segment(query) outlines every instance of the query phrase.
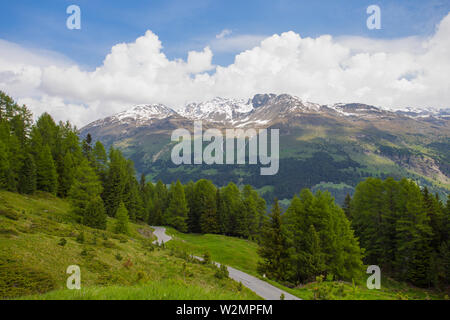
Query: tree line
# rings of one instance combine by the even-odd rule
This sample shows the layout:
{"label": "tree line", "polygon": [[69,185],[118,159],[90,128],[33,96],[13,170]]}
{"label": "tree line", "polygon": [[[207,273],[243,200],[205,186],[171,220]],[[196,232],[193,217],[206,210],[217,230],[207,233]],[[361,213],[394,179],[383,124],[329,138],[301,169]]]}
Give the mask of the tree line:
{"label": "tree line", "polygon": [[168,186],[160,180],[155,183],[147,182],[144,174],[137,180],[133,162],[125,158],[121,151],[111,147],[107,153],[101,142],[94,142],[89,134],[81,141],[77,129],[68,122],[56,123],[46,112],[33,124],[31,112],[0,91],[0,189],[27,194],[44,191],[69,200],[73,211],[82,224],[105,230],[108,216],[116,218],[114,230],[119,233],[128,233],[128,221],[140,221],[154,225],[169,225],[182,232],[222,234],[256,240],[260,244],[259,252],[261,259],[257,270],[269,278],[292,283],[302,283],[314,280],[317,275],[332,275],[336,278],[349,280],[360,277],[364,264],[378,264],[384,273],[397,279],[425,287],[448,285],[450,280],[450,200],[445,204],[437,195],[433,195],[410,180],[368,178],[357,185],[353,199],[348,195],[343,208],[339,207],[329,193],[318,191],[314,194],[307,188],[294,196],[286,212],[282,212],[276,200],[270,214],[266,215],[266,203],[249,184],[240,188],[232,182],[220,189],[208,180],[190,181],[184,185],[177,181]]}
{"label": "tree line", "polygon": [[15,192],[31,194],[38,190],[50,193],[62,198],[68,198],[81,223],[96,228],[105,229],[107,216],[117,217],[115,231],[127,233],[128,221],[141,221],[151,224],[172,226],[182,232],[215,233],[251,238],[256,236],[264,218],[266,207],[265,202],[249,184],[240,190],[233,182],[222,188],[216,188],[212,182],[204,179],[183,185],[178,181],[168,187],[160,180],[155,184],[147,182],[144,175],[137,180],[133,162],[125,158],[120,150],[111,147],[108,154],[100,141],[94,142],[90,134],[80,141],[77,129],[68,122],[56,123],[48,113],[42,114],[34,124],[31,113],[26,106],[20,106],[4,93],[0,91],[0,188]]}
{"label": "tree line", "polygon": [[328,192],[317,191],[315,195],[308,189],[304,189],[292,199],[287,211],[282,213],[276,200],[268,221],[265,222],[261,232],[259,252],[262,259],[258,266],[259,272],[270,278],[295,284],[304,283],[315,280],[320,275],[332,275],[335,279],[350,280],[360,278],[365,270],[364,265],[378,265],[384,275],[422,287],[445,288],[450,282],[450,194],[445,205],[438,195],[431,195],[426,187],[421,188],[414,181],[407,179],[397,181],[392,178],[382,180],[378,178],[368,178],[357,185],[353,198],[347,195],[343,208],[337,206]]}
{"label": "tree line", "polygon": [[399,181],[389,178],[383,180],[375,178],[369,178],[357,185],[353,198],[347,197],[344,207],[362,247],[365,249],[364,263],[379,265],[383,271],[399,281],[407,281],[421,287],[441,287],[450,284],[450,194],[446,200],[446,204],[436,195],[430,194],[427,188],[420,188],[415,182],[405,179]]}
{"label": "tree line", "polygon": [[334,202],[334,198],[327,192],[317,191],[315,195],[308,189],[303,189],[299,194],[294,196],[286,212],[282,213],[277,200],[275,200],[269,220],[265,222],[261,232],[259,254],[262,259],[258,265],[258,271],[267,277],[279,281],[295,284],[304,283],[315,280],[316,276],[325,275],[331,275],[336,279],[350,280],[359,278],[363,269],[363,264],[362,260],[363,254],[357,239],[343,210]]}

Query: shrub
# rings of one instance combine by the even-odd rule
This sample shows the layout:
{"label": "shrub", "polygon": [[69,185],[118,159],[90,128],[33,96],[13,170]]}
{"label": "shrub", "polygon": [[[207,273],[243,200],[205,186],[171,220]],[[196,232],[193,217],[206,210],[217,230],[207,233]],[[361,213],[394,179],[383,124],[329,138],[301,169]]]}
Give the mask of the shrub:
{"label": "shrub", "polygon": [[127,261],[124,262],[123,265],[125,268],[130,269],[133,265],[133,263],[129,257],[127,260]]}
{"label": "shrub", "polygon": [[83,242],[84,244],[85,238],[84,233],[83,231],[79,233],[76,239],[77,242],[82,244]]}
{"label": "shrub", "polygon": [[218,267],[216,272],[215,275],[218,279],[225,279],[229,277],[229,272],[227,267],[223,264],[221,264],[220,267]]}
{"label": "shrub", "polygon": [[119,254],[121,253],[116,253],[115,257],[116,259],[116,260],[120,261],[124,258]]}
{"label": "shrub", "polygon": [[64,238],[61,238],[59,242],[58,241],[58,245],[63,246],[65,246],[67,242],[68,241]]}
{"label": "shrub", "polygon": [[103,242],[103,246],[107,248],[114,248],[116,247],[115,243],[109,240],[104,240]]}
{"label": "shrub", "polygon": [[3,216],[11,220],[15,220],[15,221],[19,220],[20,216],[17,212],[13,210],[8,208],[4,209],[2,209],[4,208],[0,209],[0,216]]}
{"label": "shrub", "polygon": [[55,280],[48,274],[45,271],[33,268],[23,266],[22,264],[16,263],[12,263],[4,264],[0,263],[0,299],[12,298],[25,295],[39,293],[44,293],[53,290],[55,287]]}
{"label": "shrub", "polygon": [[210,264],[211,262],[211,256],[209,252],[205,252],[203,256],[203,263],[206,264]]}

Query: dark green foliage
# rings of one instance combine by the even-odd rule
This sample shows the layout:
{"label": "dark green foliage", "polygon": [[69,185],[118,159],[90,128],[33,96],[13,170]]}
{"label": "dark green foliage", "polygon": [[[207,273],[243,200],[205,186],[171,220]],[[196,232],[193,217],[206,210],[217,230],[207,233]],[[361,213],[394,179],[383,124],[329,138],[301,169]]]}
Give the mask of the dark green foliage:
{"label": "dark green foliage", "polygon": [[205,252],[203,255],[202,259],[202,263],[207,264],[211,264],[211,256],[209,252]]}
{"label": "dark green foliage", "polygon": [[23,264],[16,262],[5,264],[0,262],[0,299],[4,299],[13,298],[21,296],[40,293],[44,293],[54,289],[56,286],[55,280],[46,271],[35,268],[24,267]]}
{"label": "dark green foliage", "polygon": [[215,275],[215,277],[219,279],[225,279],[229,277],[229,272],[227,266],[226,266],[223,264],[221,264],[219,268],[218,266]]}
{"label": "dark green foliage", "polygon": [[343,209],[347,218],[350,219],[351,219],[351,197],[349,193],[348,192],[344,200],[344,202]]}
{"label": "dark green foliage", "polygon": [[19,176],[19,181],[18,192],[25,194],[33,194],[36,190],[37,186],[36,175],[36,167],[33,156],[28,153],[25,158],[20,171]]}
{"label": "dark green foliage", "polygon": [[188,229],[187,224],[187,219],[188,209],[183,187],[178,180],[170,189],[169,202],[164,219],[167,224],[173,227],[182,232],[187,232]]}
{"label": "dark green foliage", "polygon": [[104,207],[102,199],[98,196],[91,199],[86,208],[82,221],[83,224],[90,227],[100,229],[106,229],[107,216]]}
{"label": "dark green foliage", "polygon": [[194,209],[197,215],[198,215],[200,231],[203,233],[219,233],[219,228],[217,216],[216,199],[216,188],[210,181],[202,179],[196,182],[194,189]]}
{"label": "dark green foliage", "polygon": [[289,267],[289,262],[288,241],[282,226],[281,212],[277,198],[275,200],[270,217],[270,221],[267,221],[264,225],[261,234],[261,243],[258,252],[262,260],[258,265],[258,272],[272,279],[281,280],[285,280],[287,276],[287,271]]}
{"label": "dark green foliage", "polygon": [[85,242],[85,237],[84,232],[80,232],[77,236],[76,241],[81,244]]}
{"label": "dark green foliage", "polygon": [[37,185],[37,189],[43,191],[51,193],[56,194],[57,188],[57,174],[55,164],[53,160],[51,151],[50,147],[46,142],[40,150],[36,150],[36,158],[37,178],[36,177]]}
{"label": "dark green foliage", "polygon": [[427,188],[422,189],[412,181],[404,179],[398,182],[391,178],[382,181],[374,178],[369,178],[357,186],[351,205],[352,221],[356,234],[360,240],[361,247],[365,249],[365,263],[370,264],[376,264],[396,279],[409,282],[422,287],[438,286],[449,282],[448,274],[445,270],[448,259],[448,216],[445,212],[445,208],[438,198],[430,194]]}
{"label": "dark green foliage", "polygon": [[168,197],[168,191],[166,185],[162,183],[159,179],[155,186],[152,197],[151,202],[150,216],[149,219],[151,224],[157,225],[161,225],[163,221],[163,216],[165,211],[167,207]]}
{"label": "dark green foliage", "polygon": [[88,160],[83,160],[80,165],[77,169],[75,176],[74,182],[69,192],[69,198],[73,208],[74,212],[84,218],[89,203],[99,195],[100,195],[102,191],[102,187],[100,182],[94,171],[87,161]]}
{"label": "dark green foliage", "polygon": [[129,225],[128,227],[129,219],[128,212],[123,202],[121,202],[117,210],[115,217],[116,217],[116,221],[114,227],[114,232],[120,234],[120,233],[124,234],[128,234],[129,232]]}

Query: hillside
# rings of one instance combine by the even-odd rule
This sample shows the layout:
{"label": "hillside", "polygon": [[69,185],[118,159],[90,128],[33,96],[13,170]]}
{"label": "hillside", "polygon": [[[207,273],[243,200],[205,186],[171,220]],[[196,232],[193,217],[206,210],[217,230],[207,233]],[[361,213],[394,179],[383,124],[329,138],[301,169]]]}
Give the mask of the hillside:
{"label": "hillside", "polygon": [[335,281],[331,278],[319,278],[317,281],[296,287],[286,287],[274,281],[267,280],[258,275],[256,268],[259,258],[257,251],[258,246],[254,242],[242,239],[220,235],[204,234],[186,234],[180,233],[169,227],[168,232],[174,238],[167,243],[167,247],[175,249],[182,249],[200,256],[208,251],[211,255],[212,260],[222,263],[258,277],[304,300],[320,299],[335,300],[408,300],[441,299],[448,299],[448,294],[432,290],[420,289],[410,285],[396,281],[390,278],[382,276],[382,285],[380,290],[371,290],[367,289],[365,281],[368,275],[361,271],[361,278],[352,283],[340,281]]}
{"label": "hillside", "polygon": [[[259,94],[248,100],[216,98],[210,101],[188,104],[177,112],[162,105],[138,106],[116,115],[95,121],[80,130],[81,137],[89,133],[108,147],[114,146],[122,150],[126,156],[134,161],[137,171],[154,180],[160,179],[167,184],[179,178],[182,183],[203,178],[210,179],[218,186],[230,181],[239,184],[249,184],[258,189],[261,195],[270,203],[274,197],[288,199],[302,188],[328,190],[335,196],[338,203],[342,203],[346,193],[354,193],[354,187],[367,177],[409,177],[445,198],[450,189],[450,130],[448,110],[434,112],[419,110],[390,111],[378,107],[354,103],[350,104],[318,105],[289,95]],[[280,130],[280,162],[278,175],[270,176],[260,176],[260,165],[174,165],[169,157],[174,143],[170,140],[172,131],[178,128],[184,128],[193,131],[193,120],[203,120],[203,129],[216,128],[222,130],[226,128],[275,128]]]}
{"label": "hillside", "polygon": [[[188,258],[183,252],[175,252],[152,245],[153,237],[150,226],[142,224],[130,224],[130,236],[120,235],[111,232],[114,219],[108,218],[107,230],[97,230],[78,224],[76,216],[71,214],[67,202],[46,193],[38,193],[32,196],[25,196],[0,190],[0,298],[7,299],[24,297],[34,299],[214,299],[222,300],[237,299],[258,299],[257,295],[229,279],[219,279],[215,277],[216,267],[206,266]],[[69,265],[79,265],[81,270],[81,291],[65,290],[67,277],[66,270]],[[80,240],[80,234],[84,234],[84,240]]]}

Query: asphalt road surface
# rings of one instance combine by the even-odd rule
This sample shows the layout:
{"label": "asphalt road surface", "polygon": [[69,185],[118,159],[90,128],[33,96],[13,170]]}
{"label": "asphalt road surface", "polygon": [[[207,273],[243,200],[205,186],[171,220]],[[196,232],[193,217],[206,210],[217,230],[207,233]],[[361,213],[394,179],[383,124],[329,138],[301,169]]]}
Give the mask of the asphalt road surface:
{"label": "asphalt road surface", "polygon": [[[283,294],[285,300],[301,300],[301,299],[282,290],[266,282],[248,274],[236,269],[231,267],[227,267],[229,272],[229,277],[234,280],[242,283],[242,285],[248,288],[264,299],[267,300],[280,300],[281,295]],[[158,238],[153,242],[161,244],[163,242],[165,243],[173,238],[165,233],[166,229],[164,227],[160,227],[152,226],[154,229],[154,235]],[[200,257],[194,257],[200,260],[203,259]],[[220,266],[217,262],[216,264]]]}

